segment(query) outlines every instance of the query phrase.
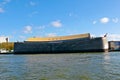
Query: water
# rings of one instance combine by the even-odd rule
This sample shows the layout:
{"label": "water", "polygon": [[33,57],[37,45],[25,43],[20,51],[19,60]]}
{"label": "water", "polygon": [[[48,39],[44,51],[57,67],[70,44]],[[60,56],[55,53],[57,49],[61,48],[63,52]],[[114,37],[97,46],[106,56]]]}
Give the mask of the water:
{"label": "water", "polygon": [[0,55],[0,80],[120,80],[120,52],[110,52],[108,53],[83,53],[57,54],[38,54],[20,55]]}

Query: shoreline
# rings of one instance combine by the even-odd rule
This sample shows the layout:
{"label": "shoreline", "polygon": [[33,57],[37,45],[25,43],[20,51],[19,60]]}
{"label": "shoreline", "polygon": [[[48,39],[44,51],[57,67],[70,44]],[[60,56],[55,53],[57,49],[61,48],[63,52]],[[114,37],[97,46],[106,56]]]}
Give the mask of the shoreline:
{"label": "shoreline", "polygon": [[14,54],[14,52],[7,52],[5,53],[0,53],[1,54]]}

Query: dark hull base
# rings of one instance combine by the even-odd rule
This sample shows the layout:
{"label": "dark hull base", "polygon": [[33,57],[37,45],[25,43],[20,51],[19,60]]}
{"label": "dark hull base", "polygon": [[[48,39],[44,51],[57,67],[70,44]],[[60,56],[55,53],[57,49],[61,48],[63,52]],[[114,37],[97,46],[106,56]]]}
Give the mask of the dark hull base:
{"label": "dark hull base", "polygon": [[14,52],[7,52],[5,53],[0,53],[0,54],[4,55],[2,54],[14,54]]}
{"label": "dark hull base", "polygon": [[73,51],[56,51],[52,52],[54,51],[48,52],[39,52],[41,51],[37,52],[39,51],[29,52],[30,51],[24,52],[14,52],[14,54],[58,54],[71,53],[80,53],[93,52],[108,52],[108,49],[104,50],[106,49],[100,49],[96,50],[79,50],[75,51],[77,50]]}
{"label": "dark hull base", "polygon": [[120,50],[109,50],[109,52],[115,52],[120,51]]}

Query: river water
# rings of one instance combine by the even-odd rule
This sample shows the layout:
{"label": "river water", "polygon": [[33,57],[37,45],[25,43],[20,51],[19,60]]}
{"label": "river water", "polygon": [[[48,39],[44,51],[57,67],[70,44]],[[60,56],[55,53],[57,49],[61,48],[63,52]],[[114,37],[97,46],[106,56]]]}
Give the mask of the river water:
{"label": "river water", "polygon": [[108,53],[79,53],[61,54],[38,54],[20,55],[16,55],[10,54],[5,55],[1,54],[0,57],[0,80],[120,80],[120,52],[110,52]]}

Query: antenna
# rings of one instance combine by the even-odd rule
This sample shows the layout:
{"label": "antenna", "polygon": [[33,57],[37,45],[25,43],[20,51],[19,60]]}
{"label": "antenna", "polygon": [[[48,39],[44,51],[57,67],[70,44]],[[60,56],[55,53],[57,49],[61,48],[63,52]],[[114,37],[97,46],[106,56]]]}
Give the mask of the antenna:
{"label": "antenna", "polygon": [[106,37],[107,37],[107,33],[103,36]]}

